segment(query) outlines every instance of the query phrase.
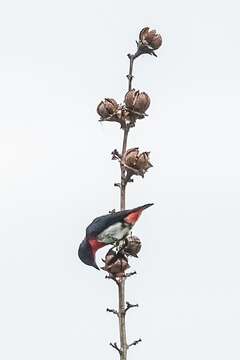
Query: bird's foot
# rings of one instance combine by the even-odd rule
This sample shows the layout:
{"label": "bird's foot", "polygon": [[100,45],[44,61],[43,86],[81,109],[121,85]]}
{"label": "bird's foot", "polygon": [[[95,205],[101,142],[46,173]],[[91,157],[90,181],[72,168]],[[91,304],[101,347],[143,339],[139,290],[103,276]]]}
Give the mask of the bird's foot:
{"label": "bird's foot", "polygon": [[116,245],[116,252],[118,253],[122,252],[127,245],[127,239],[126,238],[119,241],[118,242]]}

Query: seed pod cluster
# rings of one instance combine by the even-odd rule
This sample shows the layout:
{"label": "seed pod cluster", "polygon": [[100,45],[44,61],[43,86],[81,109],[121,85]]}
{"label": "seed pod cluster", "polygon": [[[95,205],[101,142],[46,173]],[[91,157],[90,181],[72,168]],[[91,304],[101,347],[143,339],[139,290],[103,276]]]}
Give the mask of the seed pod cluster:
{"label": "seed pod cluster", "polygon": [[125,248],[124,249],[125,253],[132,256],[137,257],[139,257],[136,255],[140,252],[141,248],[141,243],[140,239],[136,236],[132,236],[134,235],[127,237],[127,244]]}
{"label": "seed pod cluster", "polygon": [[[149,158],[150,152],[144,152],[140,153],[138,148],[132,148],[127,150],[124,156],[123,161],[124,165],[129,169],[135,170],[139,172],[139,175],[143,176],[144,174],[152,165]],[[133,171],[136,175],[137,173]]]}
{"label": "seed pod cluster", "polygon": [[116,277],[120,277],[124,276],[125,271],[130,267],[128,263],[128,261],[127,257],[122,254],[116,254],[116,252],[111,249],[110,249],[106,255],[105,258],[105,266],[101,268],[106,271],[110,274]]}
{"label": "seed pod cluster", "polygon": [[100,102],[97,108],[97,112],[103,120],[104,119],[105,119],[113,117],[116,113],[118,109],[119,105],[118,104],[114,99],[110,98],[105,98],[104,100]]}
{"label": "seed pod cluster", "polygon": [[128,109],[136,113],[138,113],[141,115],[145,114],[146,111],[150,105],[150,98],[145,92],[141,92],[138,90],[133,89],[129,91],[128,91],[125,96],[125,100],[124,101],[127,108]]}
{"label": "seed pod cluster", "polygon": [[156,32],[156,30],[150,30],[149,27],[146,27],[142,29],[139,35],[139,40],[140,46],[143,45],[148,47],[153,50],[157,50],[162,44],[162,39],[161,35]]}
{"label": "seed pod cluster", "polygon": [[120,123],[122,128],[128,123],[130,122],[133,127],[137,119],[141,119],[145,117],[145,113],[148,108],[150,104],[150,98],[145,92],[141,92],[138,90],[132,89],[126,93],[124,100],[124,105],[119,104],[112,98],[106,98],[102,101],[101,101],[97,107],[97,112],[101,119],[101,121],[111,121]]}

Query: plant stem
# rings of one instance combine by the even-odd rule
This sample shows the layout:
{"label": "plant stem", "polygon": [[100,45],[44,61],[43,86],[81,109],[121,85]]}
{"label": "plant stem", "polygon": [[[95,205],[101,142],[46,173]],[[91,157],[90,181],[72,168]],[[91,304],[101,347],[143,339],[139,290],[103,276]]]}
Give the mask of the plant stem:
{"label": "plant stem", "polygon": [[[127,351],[128,349],[126,333],[125,310],[125,282],[126,278],[123,277],[118,280],[118,289],[119,307],[118,311],[119,317],[119,323],[120,345],[120,360],[127,360]],[[121,164],[121,176],[120,199],[120,209],[125,211],[126,201],[126,171],[123,165]],[[127,141],[130,127],[128,125],[124,128],[124,132],[122,148],[122,159],[127,149]]]}
{"label": "plant stem", "polygon": [[[124,165],[121,164],[120,166],[121,170],[121,174],[120,199],[120,210],[125,210],[126,206],[126,184],[127,186],[126,179],[126,171]],[[127,147],[127,142],[129,131],[130,129],[128,125],[125,126],[124,132],[122,148],[122,155],[121,153],[122,159],[126,151]]]}
{"label": "plant stem", "polygon": [[[126,317],[125,304],[125,285],[126,277],[121,277],[118,282],[118,292],[119,304],[118,308],[119,320],[120,347],[120,360],[127,360],[127,354],[128,348],[126,332],[126,322],[125,315]],[[125,168],[121,163],[120,167],[121,171],[120,194],[120,210],[125,210],[126,206],[126,184],[127,186],[126,177],[126,172]],[[130,124],[126,124],[124,130],[121,156],[122,160],[127,149],[127,144],[128,136],[130,128]],[[131,90],[132,86],[133,72],[133,63],[136,56],[128,54],[130,62],[129,69],[129,74],[127,75],[128,81],[128,90]]]}
{"label": "plant stem", "polygon": [[120,360],[126,360],[127,358],[127,353],[128,347],[127,342],[126,331],[125,312],[125,278],[123,277],[119,280],[118,285],[119,305],[118,314],[119,312],[119,324],[120,336],[120,340],[121,348],[120,346],[121,351],[120,356]]}
{"label": "plant stem", "polygon": [[129,60],[130,60],[129,69],[129,74],[127,76],[129,82],[128,87],[129,92],[132,88],[133,72],[133,65],[135,57],[135,55],[128,54]]}
{"label": "plant stem", "polygon": [[[120,185],[121,183],[120,192],[120,210],[125,210],[126,206],[126,184],[127,186],[126,177],[126,171],[123,165],[121,165],[121,180]],[[128,80],[128,90],[129,92],[132,88],[133,72],[133,64],[136,57],[137,52],[135,55],[128,54],[129,62],[129,72],[127,76]],[[123,157],[127,149],[127,144],[128,136],[130,128],[130,124],[126,124],[124,130],[123,142],[122,147],[122,151],[121,155],[123,159]]]}

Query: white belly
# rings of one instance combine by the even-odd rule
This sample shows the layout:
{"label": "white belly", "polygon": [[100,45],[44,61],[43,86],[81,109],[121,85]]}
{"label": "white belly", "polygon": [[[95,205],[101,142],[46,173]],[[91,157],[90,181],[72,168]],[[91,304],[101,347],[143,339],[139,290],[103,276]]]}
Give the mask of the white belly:
{"label": "white belly", "polygon": [[98,239],[106,243],[112,243],[118,241],[119,241],[127,236],[130,230],[130,227],[128,226],[124,226],[120,223],[118,223],[113,225],[112,225],[108,228],[98,235]]}

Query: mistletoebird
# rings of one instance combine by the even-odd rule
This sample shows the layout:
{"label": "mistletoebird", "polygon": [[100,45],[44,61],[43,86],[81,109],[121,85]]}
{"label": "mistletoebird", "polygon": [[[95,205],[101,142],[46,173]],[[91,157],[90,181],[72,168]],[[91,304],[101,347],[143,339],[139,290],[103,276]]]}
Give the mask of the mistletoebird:
{"label": "mistletoebird", "polygon": [[86,228],[86,235],[84,239],[79,246],[78,255],[82,262],[97,269],[99,269],[96,263],[95,256],[97,250],[107,245],[113,245],[117,244],[122,240],[126,238],[130,232],[132,228],[141,215],[142,211],[153,205],[152,203],[151,203],[128,210],[121,211],[112,213],[95,218],[90,225]]}

